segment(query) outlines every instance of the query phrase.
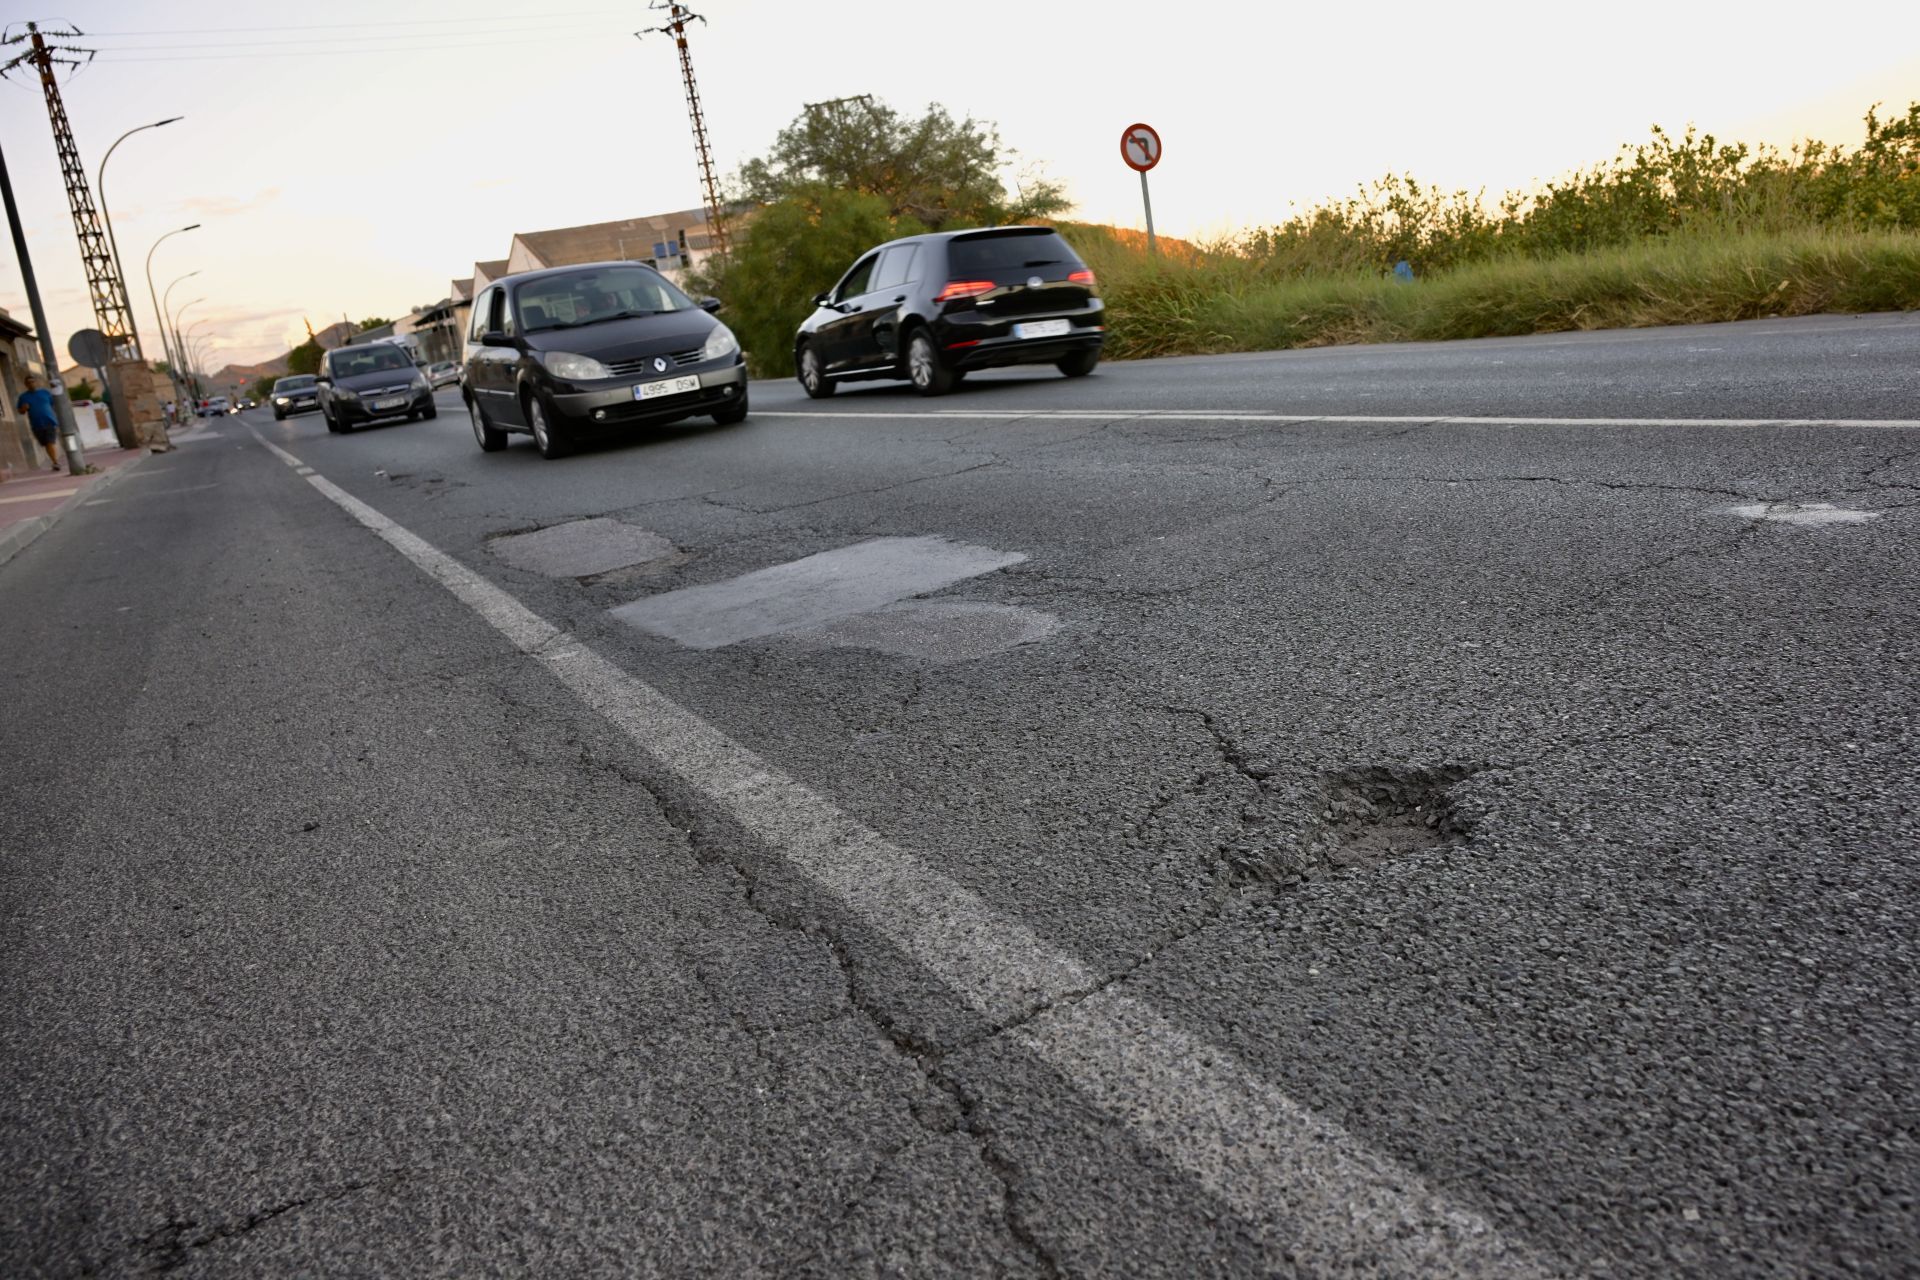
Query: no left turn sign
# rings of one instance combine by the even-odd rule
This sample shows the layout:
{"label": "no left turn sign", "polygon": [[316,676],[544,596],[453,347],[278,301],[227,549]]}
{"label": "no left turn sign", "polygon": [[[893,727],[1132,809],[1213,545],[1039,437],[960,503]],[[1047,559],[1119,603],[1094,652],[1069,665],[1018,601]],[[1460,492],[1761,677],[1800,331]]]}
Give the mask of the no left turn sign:
{"label": "no left turn sign", "polygon": [[1144,173],[1155,167],[1161,158],[1162,146],[1160,137],[1152,127],[1143,123],[1137,123],[1130,126],[1122,133],[1121,148],[1124,161],[1132,169]]}

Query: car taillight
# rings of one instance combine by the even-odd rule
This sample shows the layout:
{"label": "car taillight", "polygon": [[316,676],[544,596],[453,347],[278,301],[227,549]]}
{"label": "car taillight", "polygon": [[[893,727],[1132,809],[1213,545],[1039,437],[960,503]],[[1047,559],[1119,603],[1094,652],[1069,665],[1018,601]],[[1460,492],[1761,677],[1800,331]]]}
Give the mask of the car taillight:
{"label": "car taillight", "polygon": [[997,286],[992,281],[951,281],[935,296],[935,301],[940,302],[976,296],[992,291]]}
{"label": "car taillight", "polygon": [[1095,274],[1090,270],[1083,269],[1071,272],[1068,278],[1070,282],[1083,284],[1092,287],[1096,284]]}

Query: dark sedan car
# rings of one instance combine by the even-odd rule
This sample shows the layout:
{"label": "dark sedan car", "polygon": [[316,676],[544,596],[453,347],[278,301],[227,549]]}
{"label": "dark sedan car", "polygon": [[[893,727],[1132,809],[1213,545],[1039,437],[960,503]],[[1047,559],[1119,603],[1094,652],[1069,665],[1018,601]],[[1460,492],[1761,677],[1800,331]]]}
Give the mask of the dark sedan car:
{"label": "dark sedan car", "polygon": [[290,375],[277,380],[273,386],[270,398],[274,419],[279,420],[291,415],[318,408],[318,391],[316,379],[313,375]]}
{"label": "dark sedan car", "polygon": [[816,310],[801,326],[795,340],[795,366],[806,393],[817,399],[832,394],[838,382],[869,379],[907,379],[925,395],[941,395],[969,370],[1024,364],[1051,364],[1070,377],[1085,376],[1096,367],[1104,340],[1104,305],[1096,293],[1094,276],[1056,231],[1041,227],[1008,227],[922,235],[889,242],[862,255],[832,290],[815,297]]}
{"label": "dark sedan car", "polygon": [[693,301],[650,265],[628,262],[607,262],[513,275],[495,283],[474,300],[463,386],[475,436],[483,451],[503,449],[509,432],[529,432],[543,457],[560,457],[587,431],[670,422],[703,414],[724,425],[741,422],[749,411],[744,359],[733,333],[709,313],[720,308],[716,300]]}
{"label": "dark sedan car", "polygon": [[403,415],[409,421],[437,416],[431,385],[404,349],[394,344],[374,343],[339,347],[324,354],[318,379],[320,409],[331,432],[349,432],[355,425]]}

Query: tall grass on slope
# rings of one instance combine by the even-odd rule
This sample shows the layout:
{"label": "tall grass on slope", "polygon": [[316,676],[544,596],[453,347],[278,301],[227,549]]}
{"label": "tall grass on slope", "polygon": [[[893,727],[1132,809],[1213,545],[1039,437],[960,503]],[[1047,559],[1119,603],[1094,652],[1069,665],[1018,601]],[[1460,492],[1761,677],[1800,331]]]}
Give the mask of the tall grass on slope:
{"label": "tall grass on slope", "polygon": [[1109,307],[1109,355],[1119,358],[1267,350],[1360,342],[1415,341],[1712,322],[1804,314],[1920,309],[1920,232],[1800,232],[1764,235],[1665,238],[1623,247],[1545,258],[1505,258],[1462,266],[1444,274],[1408,283],[1372,274],[1275,280],[1235,256],[1202,254],[1186,262],[1154,262],[1096,242],[1087,247]]}

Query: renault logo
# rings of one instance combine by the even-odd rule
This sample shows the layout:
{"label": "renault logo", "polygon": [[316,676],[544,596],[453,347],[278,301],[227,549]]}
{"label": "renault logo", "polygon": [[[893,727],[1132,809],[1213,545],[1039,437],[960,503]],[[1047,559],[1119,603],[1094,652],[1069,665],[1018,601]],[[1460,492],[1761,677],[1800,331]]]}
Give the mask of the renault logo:
{"label": "renault logo", "polygon": [[654,368],[659,372],[665,372],[669,366],[668,360],[664,357],[656,357],[653,362]]}

